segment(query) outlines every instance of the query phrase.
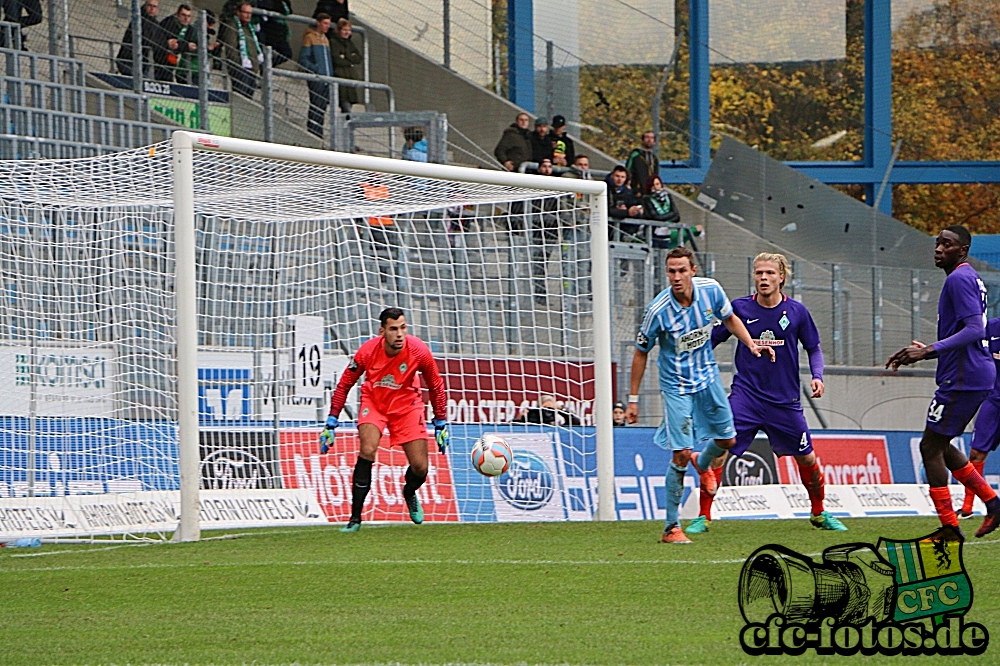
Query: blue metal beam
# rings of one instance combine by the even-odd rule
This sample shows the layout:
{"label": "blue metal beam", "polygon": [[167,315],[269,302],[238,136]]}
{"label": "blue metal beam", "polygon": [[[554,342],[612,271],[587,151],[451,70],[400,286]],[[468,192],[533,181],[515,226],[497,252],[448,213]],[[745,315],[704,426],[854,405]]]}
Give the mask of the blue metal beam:
{"label": "blue metal beam", "polygon": [[[897,162],[891,172],[889,182],[895,184],[927,184],[1000,182],[1000,162]],[[785,162],[790,166],[811,177],[828,184],[873,184],[877,187],[885,173],[866,166],[861,162]]]}
{"label": "blue metal beam", "polygon": [[709,43],[709,0],[689,0],[689,98],[690,102],[689,119],[689,166],[706,171],[711,161],[710,144],[710,129],[711,125],[709,88],[710,80]]}
{"label": "blue metal beam", "polygon": [[507,36],[508,58],[508,98],[516,105],[533,113],[535,109],[535,70],[533,60],[534,52],[533,37],[533,0],[507,0]]}
{"label": "blue metal beam", "polygon": [[708,170],[707,165],[703,168],[697,168],[686,165],[679,164],[675,166],[661,166],[659,173],[662,182],[666,185],[700,185],[703,181]]}
{"label": "blue metal beam", "polygon": [[[865,181],[866,200],[870,205],[874,204],[878,187],[890,163],[892,151],[892,103],[891,0],[866,0],[864,4],[865,17],[864,26],[864,61],[865,65],[864,98],[865,123],[864,140],[864,165],[874,170],[870,178]],[[880,202],[880,211],[891,216],[892,212],[892,190],[887,188]]]}

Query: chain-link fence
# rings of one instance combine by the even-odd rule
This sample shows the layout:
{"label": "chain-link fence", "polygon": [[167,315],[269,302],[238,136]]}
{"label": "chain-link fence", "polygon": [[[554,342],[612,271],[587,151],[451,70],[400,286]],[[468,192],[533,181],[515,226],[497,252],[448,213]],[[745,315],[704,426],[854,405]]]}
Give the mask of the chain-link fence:
{"label": "chain-link fence", "polygon": [[[819,331],[826,364],[834,373],[873,377],[884,373],[884,363],[889,356],[915,339],[929,343],[936,340],[937,302],[946,275],[940,269],[905,269],[864,265],[793,260],[791,266],[793,274],[784,291],[789,297],[800,301],[808,307]],[[665,249],[651,249],[640,245],[612,243],[611,270],[613,317],[613,338],[618,396],[627,394],[635,337],[647,304],[668,285],[665,273]],[[754,292],[753,257],[698,252],[699,274],[717,279],[732,299]],[[655,365],[658,348],[650,354],[649,365],[642,386],[642,413],[659,416],[660,410]],[[1000,272],[981,272],[990,294],[989,317],[1000,316]],[[734,340],[716,351],[722,370],[730,372]],[[906,376],[924,376],[935,366],[932,361],[920,364],[920,368]],[[799,358],[804,372],[809,372],[805,353]],[[916,398],[923,399],[924,388]]]}

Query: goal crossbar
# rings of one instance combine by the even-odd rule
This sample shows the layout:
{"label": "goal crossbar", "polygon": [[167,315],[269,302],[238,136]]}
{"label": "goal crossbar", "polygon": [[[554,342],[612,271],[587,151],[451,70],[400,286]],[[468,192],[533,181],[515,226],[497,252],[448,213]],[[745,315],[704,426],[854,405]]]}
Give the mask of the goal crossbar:
{"label": "goal crossbar", "polygon": [[196,150],[437,180],[484,184],[550,192],[573,193],[590,198],[590,244],[592,265],[594,366],[594,417],[598,489],[597,520],[614,520],[615,514],[612,409],[611,336],[611,311],[606,186],[604,182],[550,177],[408,161],[276,144],[176,130],[172,135],[173,191],[174,196],[178,431],[181,515],[174,541],[194,541],[200,538],[199,515],[199,493],[198,332],[194,156]]}

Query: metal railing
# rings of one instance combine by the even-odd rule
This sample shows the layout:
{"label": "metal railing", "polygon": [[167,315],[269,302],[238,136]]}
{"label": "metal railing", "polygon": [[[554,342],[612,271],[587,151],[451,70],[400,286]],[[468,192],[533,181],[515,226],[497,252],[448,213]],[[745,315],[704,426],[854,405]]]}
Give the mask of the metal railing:
{"label": "metal railing", "polygon": [[5,21],[0,21],[0,39],[2,39],[2,46],[8,48],[20,51],[22,47],[21,25],[17,23]]}
{"label": "metal railing", "polygon": [[[256,15],[280,20],[284,20],[310,26],[315,26],[316,22],[313,18],[295,14],[285,15],[267,10],[254,8],[252,12]],[[370,56],[368,35],[363,27],[352,24],[352,32],[361,35],[362,39],[363,81],[367,82],[371,81],[370,74]],[[366,106],[370,104],[370,90],[365,88],[365,97],[364,102]]]}

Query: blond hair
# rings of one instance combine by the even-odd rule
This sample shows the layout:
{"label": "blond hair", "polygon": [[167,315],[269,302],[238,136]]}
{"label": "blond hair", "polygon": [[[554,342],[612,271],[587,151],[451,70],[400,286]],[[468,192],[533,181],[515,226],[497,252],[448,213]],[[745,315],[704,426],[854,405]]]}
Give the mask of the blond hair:
{"label": "blond hair", "polygon": [[783,254],[779,253],[761,252],[754,258],[753,263],[755,269],[757,263],[763,261],[768,261],[777,264],[781,280],[781,287],[783,288],[791,277],[792,273],[788,260]]}

